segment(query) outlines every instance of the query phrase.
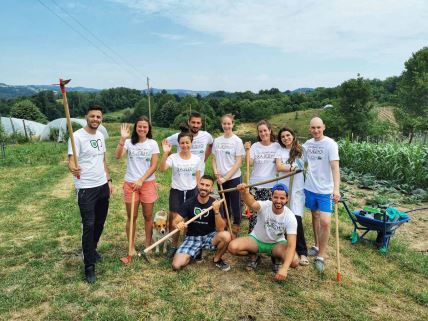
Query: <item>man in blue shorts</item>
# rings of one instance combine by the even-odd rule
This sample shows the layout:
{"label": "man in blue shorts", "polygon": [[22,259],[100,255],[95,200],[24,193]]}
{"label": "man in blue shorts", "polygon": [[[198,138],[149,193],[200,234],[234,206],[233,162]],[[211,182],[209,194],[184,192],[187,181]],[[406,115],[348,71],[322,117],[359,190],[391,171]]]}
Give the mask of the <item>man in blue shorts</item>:
{"label": "man in blue shorts", "polygon": [[320,117],[315,117],[310,122],[309,130],[313,138],[307,141],[303,144],[304,158],[308,165],[305,184],[305,205],[312,211],[312,221],[315,245],[310,248],[308,252],[308,256],[316,256],[314,263],[315,267],[319,272],[323,272],[325,267],[325,256],[330,232],[331,218],[331,214],[333,211],[333,202],[336,203],[340,200],[340,194],[339,189],[340,181],[339,160],[338,145],[334,140],[324,135],[325,125]]}
{"label": "man in blue shorts", "polygon": [[[246,184],[239,184],[237,187],[240,192],[245,203],[252,211],[257,212],[258,218],[255,226],[249,236],[240,237],[230,242],[228,250],[231,254],[243,256],[247,255],[264,253],[271,256],[275,261],[279,260],[281,264],[275,264],[275,279],[282,282],[287,276],[289,267],[296,267],[300,264],[295,250],[296,246],[297,222],[295,216],[289,208],[285,206],[288,199],[288,189],[286,185],[281,183],[277,183],[271,188],[272,197],[272,201],[257,201],[250,193]],[[286,231],[287,239],[283,236]]]}
{"label": "man in blue shorts", "polygon": [[185,239],[174,255],[172,265],[173,270],[177,271],[188,265],[191,259],[195,259],[201,252],[204,249],[216,250],[213,260],[215,266],[224,271],[228,271],[231,267],[221,258],[227,249],[231,236],[229,232],[224,230],[226,223],[220,213],[220,207],[221,203],[210,196],[213,190],[214,179],[208,175],[203,175],[198,184],[198,192],[197,196],[190,198],[181,206],[173,223],[175,227],[184,232],[186,226],[184,220],[192,218],[211,206],[214,207],[205,214],[188,225]]}

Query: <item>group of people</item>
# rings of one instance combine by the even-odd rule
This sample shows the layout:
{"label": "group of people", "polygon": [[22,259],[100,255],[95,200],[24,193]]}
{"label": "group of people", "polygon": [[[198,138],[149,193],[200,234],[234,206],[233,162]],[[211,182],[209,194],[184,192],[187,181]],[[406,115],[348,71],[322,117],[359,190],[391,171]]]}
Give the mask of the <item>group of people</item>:
{"label": "group of people", "polygon": [[[316,117],[311,120],[309,130],[313,138],[300,145],[293,130],[284,126],[275,138],[270,123],[263,119],[257,125],[257,143],[244,142],[233,133],[234,116],[228,113],[221,118],[222,135],[214,139],[211,134],[202,130],[202,117],[198,112],[191,112],[185,128],[179,132],[164,139],[161,144],[163,152],[160,158],[159,171],[172,171],[172,179],[169,197],[169,229],[187,230],[184,240],[179,246],[178,232],[174,238],[169,254],[172,259],[172,269],[178,271],[192,261],[201,262],[204,249],[215,251],[212,262],[224,272],[231,268],[223,259],[224,253],[249,257],[247,268],[256,269],[264,254],[271,256],[276,280],[285,280],[289,266],[309,265],[308,256],[315,256],[314,265],[319,272],[324,271],[333,202],[339,202],[339,184],[340,180],[338,147],[335,141],[323,135],[325,127],[322,120]],[[82,222],[82,245],[86,282],[95,283],[95,270],[96,263],[102,258],[96,249],[107,216],[109,197],[112,191],[112,183],[105,157],[105,142],[102,134],[96,130],[102,121],[102,108],[93,105],[86,114],[87,125],[74,133],[78,166],[74,162],[72,146],[69,142],[69,168],[73,175]],[[158,167],[160,149],[152,134],[152,127],[148,118],[143,116],[136,120],[132,130],[128,124],[121,125],[121,136],[115,151],[117,160],[127,154],[127,166],[123,186],[123,193],[127,211],[126,235],[131,243],[132,255],[136,255],[135,245],[135,229],[139,204],[142,208],[145,230],[145,247],[149,246],[152,242],[154,204],[158,198],[155,173]],[[242,179],[241,165],[248,154],[252,170],[248,184],[253,185],[301,169],[305,170],[282,180],[255,186],[250,190]],[[307,249],[302,221],[305,204],[311,210],[315,245]],[[241,198],[251,212],[248,236],[237,237],[241,227]],[[236,190],[224,194],[224,204],[212,197],[215,181],[219,190],[234,188]],[[211,154],[213,177],[205,172],[205,164]],[[189,224],[184,223],[206,209],[211,209]],[[226,217],[230,215],[232,222],[226,225]],[[176,153],[171,153],[174,145],[177,149]],[[133,193],[135,204],[131,205]],[[132,224],[134,232],[129,231]],[[131,215],[132,207],[136,212]],[[135,221],[130,224],[131,216]]]}

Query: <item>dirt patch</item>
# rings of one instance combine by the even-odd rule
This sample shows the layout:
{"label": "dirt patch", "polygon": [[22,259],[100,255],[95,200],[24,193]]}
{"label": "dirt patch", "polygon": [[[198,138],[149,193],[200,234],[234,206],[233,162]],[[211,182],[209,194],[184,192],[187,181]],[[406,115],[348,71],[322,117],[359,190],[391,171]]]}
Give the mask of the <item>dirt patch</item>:
{"label": "dirt patch", "polygon": [[71,191],[74,191],[74,187],[72,175],[66,175],[62,180],[58,181],[56,185],[52,187],[52,189],[50,195],[58,198],[63,199],[64,199],[70,196]]}
{"label": "dirt patch", "polygon": [[13,312],[11,314],[11,321],[30,320],[45,320],[49,312],[50,308],[49,302],[45,302],[34,308],[24,309],[20,309],[19,311]]}

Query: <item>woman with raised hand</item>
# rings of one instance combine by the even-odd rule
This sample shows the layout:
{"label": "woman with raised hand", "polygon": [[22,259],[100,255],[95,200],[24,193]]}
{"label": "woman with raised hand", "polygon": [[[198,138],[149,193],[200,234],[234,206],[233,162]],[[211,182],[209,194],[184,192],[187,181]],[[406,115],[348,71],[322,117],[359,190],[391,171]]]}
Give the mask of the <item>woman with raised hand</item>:
{"label": "woman with raised hand", "polygon": [[133,226],[131,246],[134,255],[136,254],[135,249],[135,231],[139,204],[141,203],[144,218],[145,234],[145,247],[150,246],[152,240],[153,220],[153,209],[154,203],[158,198],[155,178],[154,174],[156,170],[160,151],[156,141],[152,139],[152,127],[147,116],[141,116],[135,122],[130,139],[130,124],[122,124],[121,129],[121,136],[115,152],[115,158],[120,159],[126,152],[128,156],[127,163],[127,167],[123,185],[124,197],[127,213],[126,233],[129,240],[132,193],[135,193],[135,200],[133,220]]}
{"label": "woman with raised hand", "polygon": [[[169,223],[170,231],[174,230],[173,222],[177,215],[178,210],[185,201],[197,195],[197,184],[199,180],[203,164],[201,158],[191,153],[190,149],[191,149],[193,139],[193,135],[189,132],[181,132],[178,136],[178,144],[180,148],[180,152],[176,153],[170,155],[172,146],[166,139],[162,141],[163,154],[161,160],[160,167],[160,171],[164,172],[171,168],[172,170],[172,180],[169,198]],[[168,256],[172,258],[174,256],[178,243],[179,234],[177,233],[172,239],[172,247],[169,252]]]}
{"label": "woman with raised hand", "polygon": [[[250,184],[256,183],[265,180],[271,179],[277,176],[277,173],[275,161],[275,155],[280,146],[275,140],[275,137],[272,131],[272,128],[269,122],[265,120],[262,120],[257,123],[257,142],[252,145],[249,141],[245,143],[245,149],[250,148],[250,165],[252,166],[252,170],[250,178]],[[271,196],[271,188],[274,186],[275,182],[264,184],[256,187],[251,191],[257,201],[261,201],[270,200]],[[260,255],[256,257],[251,257],[248,264],[248,268],[256,269],[261,260]],[[257,221],[257,216],[253,212],[249,220],[249,232],[250,234]]]}
{"label": "woman with raised hand", "polygon": [[[243,143],[241,139],[233,133],[234,117],[232,114],[226,114],[221,119],[221,124],[224,134],[214,140],[212,152],[212,162],[213,170],[219,184],[221,184],[224,189],[237,187],[237,185],[241,183],[241,172],[240,168],[242,163],[242,159],[245,154]],[[225,193],[226,203],[233,218],[232,233],[236,235],[240,231],[241,213],[241,208],[240,191]]]}
{"label": "woman with raised hand", "polygon": [[[305,196],[304,193],[304,177],[303,172],[295,175],[291,178],[286,178],[281,182],[288,186],[290,195],[289,196],[288,206],[294,214],[298,223],[297,236],[296,251],[300,260],[300,265],[307,266],[309,262],[307,257],[308,251],[304,234],[303,222],[302,222],[304,211]],[[303,163],[302,158],[303,148],[297,141],[296,135],[292,129],[285,127],[278,132],[278,141],[281,147],[277,152],[275,158],[277,171],[287,173],[299,168],[303,169]]]}

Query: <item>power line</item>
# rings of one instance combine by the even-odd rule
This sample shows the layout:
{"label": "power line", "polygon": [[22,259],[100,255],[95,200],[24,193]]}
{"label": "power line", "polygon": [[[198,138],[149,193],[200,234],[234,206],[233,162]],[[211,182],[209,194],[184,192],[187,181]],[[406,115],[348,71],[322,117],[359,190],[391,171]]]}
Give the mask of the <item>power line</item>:
{"label": "power line", "polygon": [[[143,79],[138,73],[133,70],[129,70],[118,61],[112,56],[102,48],[96,44],[89,38],[83,33],[77,29],[71,24],[66,20],[58,14],[51,8],[44,3],[43,1],[39,0],[38,1],[39,3],[58,18],[65,24],[75,32],[78,34],[109,59],[117,66],[128,73],[134,75],[132,76],[137,77]],[[93,34],[92,32],[89,33]]]}
{"label": "power line", "polygon": [[53,0],[51,0],[52,3],[68,16],[72,19],[83,29],[87,32],[100,43],[123,62],[126,65],[134,71],[139,75],[140,73],[137,68],[130,63],[124,58],[116,51],[107,44],[100,38],[88,28],[84,25],[75,17]]}

